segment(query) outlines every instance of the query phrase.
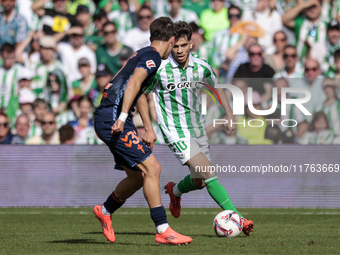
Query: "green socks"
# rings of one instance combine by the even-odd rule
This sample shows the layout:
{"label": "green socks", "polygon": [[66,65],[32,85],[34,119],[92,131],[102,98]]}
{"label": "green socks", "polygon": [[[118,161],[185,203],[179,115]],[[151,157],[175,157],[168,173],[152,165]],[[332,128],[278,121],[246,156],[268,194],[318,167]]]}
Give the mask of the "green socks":
{"label": "green socks", "polygon": [[224,210],[230,210],[234,211],[240,215],[242,217],[240,213],[237,211],[224,187],[219,183],[218,178],[217,176],[214,176],[210,178],[205,180],[204,182],[208,191],[210,195],[220,207]]}
{"label": "green socks", "polygon": [[197,190],[200,188],[197,188],[193,183],[190,174],[189,174],[182,180],[177,184],[178,190],[182,193],[187,193],[191,191]]}
{"label": "green socks", "polygon": [[[214,176],[210,178],[205,180],[204,182],[208,191],[210,195],[220,207],[224,210],[230,210],[234,211],[240,215],[242,217],[233,204],[227,192],[223,186],[219,183],[218,178],[217,176]],[[176,185],[173,190],[175,195],[175,196],[180,197],[181,193],[187,193],[191,191],[197,190],[200,189],[196,187],[193,183],[190,174],[189,174],[177,184]]]}

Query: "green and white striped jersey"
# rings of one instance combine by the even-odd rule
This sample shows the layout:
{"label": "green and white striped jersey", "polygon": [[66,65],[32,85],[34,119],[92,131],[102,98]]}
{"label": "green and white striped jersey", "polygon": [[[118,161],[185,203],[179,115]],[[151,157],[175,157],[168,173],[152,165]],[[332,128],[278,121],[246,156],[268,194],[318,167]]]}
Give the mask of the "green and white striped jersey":
{"label": "green and white striped jersey", "polygon": [[302,136],[299,140],[299,144],[308,145],[322,145],[320,144],[327,145],[332,144],[334,139],[334,135],[332,131],[330,130],[324,130],[319,133],[315,132],[308,132]]}
{"label": "green and white striped jersey", "polygon": [[340,1],[338,0],[332,0],[328,2],[324,1],[322,3],[321,17],[323,21],[328,22],[330,22],[330,20],[335,19],[338,14],[339,16],[340,6]]}
{"label": "green and white striped jersey", "polygon": [[129,11],[130,12],[124,12],[120,10],[114,10],[108,14],[108,19],[116,24],[120,41],[122,41],[127,31],[135,26],[133,20],[133,13]]}
{"label": "green and white striped jersey", "polygon": [[303,78],[304,76],[304,69],[300,62],[297,62],[295,66],[294,72],[290,74],[288,74],[286,70],[284,68],[275,74],[273,78],[275,80],[281,78],[286,78],[288,82],[293,81],[294,78]]}
{"label": "green and white striped jersey", "polygon": [[33,120],[30,124],[30,128],[28,133],[28,137],[41,136],[42,134],[42,130],[41,126],[36,125]]}
{"label": "green and white striped jersey", "polygon": [[325,106],[324,103],[320,104],[317,105],[314,110],[313,115],[315,112],[322,111],[327,115],[327,116],[329,123],[331,129],[335,135],[340,136],[340,100],[337,100],[329,106]]}
{"label": "green and white striped jersey", "polygon": [[97,137],[99,136],[96,135],[96,134],[93,126],[90,126],[83,129],[79,132],[76,135],[76,139],[75,144],[82,145],[100,145],[105,143]]}
{"label": "green and white striped jersey", "polygon": [[295,19],[295,25],[294,29],[296,41],[296,44],[298,56],[300,56],[300,60],[304,60],[306,56],[307,51],[307,47],[306,47],[304,42],[306,41],[312,46],[316,43],[326,43],[326,39],[327,35],[326,31],[327,25],[324,21],[320,20],[315,24],[314,24],[306,18],[299,17]]}
{"label": "green and white striped jersey", "polygon": [[160,126],[162,132],[166,143],[171,143],[184,138],[189,139],[192,137],[198,137],[206,135],[205,121],[200,111],[201,107],[201,101],[199,95],[198,82],[206,79],[217,83],[217,79],[210,65],[205,61],[190,55],[187,67],[183,70],[181,66],[170,55],[168,59],[163,61],[152,83],[146,91],[146,93],[154,92],[153,96],[154,100],[157,117],[157,121]]}
{"label": "green and white striped jersey", "polygon": [[257,1],[258,0],[230,0],[229,3],[237,6],[242,9],[243,13],[244,15],[244,13],[249,11],[252,12],[256,9]]}
{"label": "green and white striped jersey", "polygon": [[45,98],[45,92],[44,90],[46,87],[48,76],[48,74],[56,69],[64,70],[62,63],[58,60],[55,60],[54,63],[48,66],[44,65],[41,61],[37,66],[37,70],[32,82],[31,87],[37,98]]}
{"label": "green and white striped jersey", "polygon": [[191,10],[183,8],[180,8],[178,14],[175,18],[171,17],[169,11],[167,11],[159,16],[157,16],[157,18],[162,16],[166,16],[171,18],[173,22],[183,21],[188,23],[195,22],[198,26],[200,21],[199,18],[195,12]]}
{"label": "green and white striped jersey", "polygon": [[240,34],[234,33],[235,34],[230,34],[230,29],[227,29],[216,32],[211,42],[212,44],[212,67],[215,68],[220,67],[222,64],[226,59],[225,53],[229,48],[234,46],[240,39],[241,38]]}
{"label": "green and white striped jersey", "polygon": [[68,111],[63,112],[56,116],[56,121],[58,130],[61,126],[62,126],[66,124],[71,121],[75,121],[77,118],[73,111],[72,110],[68,110]]}
{"label": "green and white striped jersey", "polygon": [[329,41],[327,39],[326,43],[326,47],[327,51],[323,61],[322,66],[321,64],[322,71],[326,73],[329,69],[330,67],[335,68],[334,57],[334,52],[340,48],[340,39],[335,45],[331,45]]}
{"label": "green and white striped jersey", "polygon": [[200,45],[198,50],[196,51],[191,51],[191,52],[194,56],[195,57],[208,61],[210,63],[211,63],[212,57],[212,44],[209,42],[205,42]]}
{"label": "green and white striped jersey", "polygon": [[18,95],[18,83],[17,79],[18,73],[20,70],[20,66],[18,65],[14,65],[13,67],[8,70],[3,69],[1,66],[0,71],[0,109],[3,108],[7,108],[11,99],[11,98],[19,96]]}
{"label": "green and white striped jersey", "polygon": [[294,0],[277,0],[275,6],[280,15],[282,15],[287,11],[289,10],[297,4],[298,3]]}

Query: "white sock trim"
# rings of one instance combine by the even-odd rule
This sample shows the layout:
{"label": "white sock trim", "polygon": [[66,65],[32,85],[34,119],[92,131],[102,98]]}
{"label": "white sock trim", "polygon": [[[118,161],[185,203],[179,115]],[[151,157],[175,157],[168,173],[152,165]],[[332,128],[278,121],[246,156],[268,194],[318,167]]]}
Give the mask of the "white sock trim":
{"label": "white sock trim", "polygon": [[180,197],[182,196],[180,195],[184,194],[180,192],[178,188],[178,184],[177,183],[174,187],[173,185],[173,190],[172,191],[175,196],[179,198]]}
{"label": "white sock trim", "polygon": [[104,205],[102,205],[101,210],[104,215],[109,216],[111,215],[110,212],[109,213]]}
{"label": "white sock trim", "polygon": [[169,224],[167,223],[163,223],[165,224],[158,225],[156,228],[157,233],[160,234],[164,233],[167,229],[169,226]]}

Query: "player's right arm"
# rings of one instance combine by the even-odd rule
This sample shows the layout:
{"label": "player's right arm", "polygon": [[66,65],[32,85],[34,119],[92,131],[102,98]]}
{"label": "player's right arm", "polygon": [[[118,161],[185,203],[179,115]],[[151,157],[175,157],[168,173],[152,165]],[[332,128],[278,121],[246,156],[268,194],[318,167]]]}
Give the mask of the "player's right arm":
{"label": "player's right arm", "polygon": [[119,117],[112,127],[112,134],[117,133],[123,132],[124,128],[125,121],[128,116],[130,110],[133,103],[133,102],[137,96],[140,89],[141,85],[148,75],[148,73],[145,69],[141,68],[136,68],[133,74],[129,80],[126,86],[123,99],[123,103],[120,116]]}

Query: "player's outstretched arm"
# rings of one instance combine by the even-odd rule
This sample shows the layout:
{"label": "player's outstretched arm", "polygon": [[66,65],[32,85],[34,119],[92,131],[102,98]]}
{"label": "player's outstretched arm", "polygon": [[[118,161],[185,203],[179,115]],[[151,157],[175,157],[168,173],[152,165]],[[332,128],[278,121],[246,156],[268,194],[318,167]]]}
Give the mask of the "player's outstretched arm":
{"label": "player's outstretched arm", "polygon": [[136,68],[133,74],[129,80],[126,86],[123,99],[123,103],[121,113],[119,117],[112,127],[112,134],[117,133],[123,132],[124,128],[125,121],[128,116],[129,112],[134,101],[140,89],[141,85],[148,75],[146,70],[142,68]]}
{"label": "player's outstretched arm", "polygon": [[149,111],[148,107],[147,96],[144,92],[140,97],[137,102],[138,110],[141,116],[144,126],[146,132],[143,138],[143,142],[148,146],[149,146],[151,150],[152,152],[156,139],[157,141],[157,137],[153,129],[149,115]]}
{"label": "player's outstretched arm", "polygon": [[224,109],[227,116],[228,123],[226,125],[228,135],[229,134],[231,134],[235,129],[235,125],[233,126],[230,124],[232,123],[231,120],[234,120],[234,116],[231,108],[227,97],[225,91],[221,88],[216,88],[216,90],[221,99],[222,105]]}

